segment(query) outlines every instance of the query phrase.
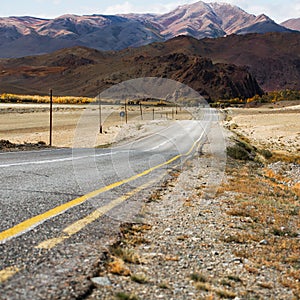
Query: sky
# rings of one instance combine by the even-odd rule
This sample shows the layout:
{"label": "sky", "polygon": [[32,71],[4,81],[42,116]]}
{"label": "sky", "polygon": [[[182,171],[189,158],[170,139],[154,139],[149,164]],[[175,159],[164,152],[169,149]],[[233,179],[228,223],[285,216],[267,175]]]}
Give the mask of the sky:
{"label": "sky", "polygon": [[[15,16],[31,16],[45,18],[54,18],[66,14],[88,15],[93,14],[118,14],[134,12],[135,13],[163,13],[168,12],[180,5],[197,2],[197,0],[154,0],[148,1],[136,0],[129,0],[125,1],[115,0],[106,1],[100,0],[13,0],[0,0],[0,17]],[[216,1],[204,0],[204,2],[224,2],[236,5],[240,7],[249,13],[257,15],[264,13],[274,20],[279,23],[288,19],[300,17],[300,0],[226,0]]]}

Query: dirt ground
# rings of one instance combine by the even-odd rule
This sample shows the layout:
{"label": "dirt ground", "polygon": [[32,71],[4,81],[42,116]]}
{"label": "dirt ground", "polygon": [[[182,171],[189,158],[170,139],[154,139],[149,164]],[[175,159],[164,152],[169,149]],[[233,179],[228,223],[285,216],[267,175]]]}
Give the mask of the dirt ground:
{"label": "dirt ground", "polygon": [[228,109],[227,121],[227,125],[237,133],[246,137],[256,146],[278,152],[286,152],[294,154],[300,154],[300,105],[285,106],[281,103],[280,107],[270,105],[258,108],[232,108]]}
{"label": "dirt ground", "polygon": [[[147,134],[154,122],[158,127],[169,120],[192,118],[188,112],[178,110],[176,115],[175,109],[170,107],[155,107],[153,116],[153,107],[143,107],[142,118],[138,106],[128,107],[128,122],[119,114],[125,110],[124,106],[101,105],[101,121],[103,133],[99,133],[100,122],[99,109],[97,105],[54,105],[52,145],[58,147],[92,147],[111,144],[136,135]],[[250,139],[251,143],[261,148],[266,148],[272,151],[285,152],[296,154],[300,154],[300,105],[295,103],[283,102],[277,105],[268,105],[258,108],[228,108],[225,124],[238,133]],[[0,106],[0,140],[7,140],[17,144],[42,142],[49,143],[49,105],[39,104],[2,104]]]}
{"label": "dirt ground", "polygon": [[[56,147],[92,147],[111,144],[129,137],[139,131],[143,132],[148,130],[146,124],[153,123],[159,124],[171,120],[191,118],[190,114],[183,110],[178,109],[176,114],[175,108],[169,107],[143,107],[141,117],[140,106],[134,106],[128,107],[128,122],[126,125],[126,117],[121,117],[120,113],[125,111],[124,106],[105,105],[101,105],[101,116],[102,134],[100,134],[100,120],[99,107],[96,105],[53,105],[53,124],[52,145]],[[8,140],[13,143],[19,144],[44,142],[48,144],[50,139],[49,130],[50,117],[49,110],[49,105],[35,104],[6,104],[2,103],[0,106],[0,140]]]}

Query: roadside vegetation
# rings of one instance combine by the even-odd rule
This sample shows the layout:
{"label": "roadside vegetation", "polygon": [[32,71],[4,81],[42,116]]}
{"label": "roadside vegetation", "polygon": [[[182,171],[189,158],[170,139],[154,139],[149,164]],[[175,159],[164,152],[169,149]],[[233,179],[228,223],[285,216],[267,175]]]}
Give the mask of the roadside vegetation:
{"label": "roadside vegetation", "polygon": [[[42,96],[40,95],[26,95],[10,94],[4,93],[0,95],[0,103],[49,103],[50,99],[49,95]],[[95,98],[82,97],[68,96],[53,96],[53,103],[60,104],[86,104],[90,103],[95,102]]]}
{"label": "roadside vegetation", "polygon": [[245,99],[238,98],[234,98],[227,100],[220,100],[212,104],[212,106],[217,107],[227,107],[237,105],[252,105],[256,104],[257,105],[267,103],[276,103],[282,101],[300,101],[300,91],[294,90],[290,90],[286,89],[288,90],[278,91],[266,92],[266,93],[260,96],[261,95],[256,95],[253,97]]}
{"label": "roadside vegetation", "polygon": [[[236,98],[229,99],[225,100],[220,100],[210,104],[214,107],[226,107],[230,106],[252,104],[275,103],[281,101],[295,101],[300,100],[300,91],[286,90],[278,91],[268,92],[262,95],[263,96],[255,95],[254,97],[246,99]],[[50,100],[49,95],[22,95],[16,94],[2,93],[0,96],[0,103],[49,103]],[[53,96],[53,102],[59,104],[86,104],[90,103],[95,102],[95,98],[86,97],[64,96]],[[160,105],[163,103],[156,101],[152,102],[148,100],[142,104],[153,105]],[[133,100],[133,103],[128,104],[136,104]],[[169,103],[164,103],[165,106]]]}
{"label": "roadside vegetation", "polygon": [[[226,193],[235,193],[235,197],[227,200],[229,208],[226,213],[232,217],[232,227],[229,234],[227,234],[223,237],[223,241],[227,243],[236,245],[235,251],[235,255],[248,262],[247,268],[249,273],[258,273],[264,268],[273,268],[281,272],[280,284],[292,290],[296,298],[300,296],[300,289],[299,280],[300,276],[299,253],[300,249],[299,236],[299,231],[300,225],[299,220],[300,206],[299,199],[300,195],[299,190],[299,186],[291,184],[292,179],[279,173],[275,173],[272,169],[267,166],[259,166],[256,164],[251,164],[231,163],[227,170],[229,181],[220,188],[219,195]],[[275,282],[261,282],[263,288],[274,289]]]}

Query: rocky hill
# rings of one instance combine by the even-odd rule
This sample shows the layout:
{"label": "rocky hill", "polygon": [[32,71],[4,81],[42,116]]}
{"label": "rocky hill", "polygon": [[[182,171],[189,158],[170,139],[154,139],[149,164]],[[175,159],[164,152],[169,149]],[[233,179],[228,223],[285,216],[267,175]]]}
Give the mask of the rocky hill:
{"label": "rocky hill", "polygon": [[192,37],[180,36],[164,42],[155,43],[137,48],[126,49],[121,51],[105,52],[83,47],[76,47],[60,50],[50,54],[12,59],[0,59],[0,92],[40,94],[48,93],[49,88],[53,88],[56,94],[65,95],[94,96],[104,89],[128,79],[152,76],[170,78],[185,83],[198,91],[208,99],[214,100],[238,97],[245,98],[262,93],[261,88],[266,91],[287,89],[300,90],[300,33],[276,33],[237,35],[233,35],[223,38],[198,40]]}
{"label": "rocky hill", "polygon": [[137,53],[143,52],[145,56],[159,55],[164,53],[181,52],[191,55],[198,55],[211,58],[214,63],[220,63],[233,64],[239,66],[245,66],[250,73],[254,76],[259,84],[265,91],[269,91],[287,89],[300,90],[300,33],[294,32],[292,33],[273,33],[259,34],[233,35],[223,38],[212,39],[208,38],[198,40],[191,37],[181,36],[175,38],[164,43],[156,43],[137,49],[126,50]]}
{"label": "rocky hill", "polygon": [[138,53],[130,53],[130,51],[112,52],[104,52],[82,47],[77,47],[57,51],[51,54],[21,58],[4,60],[0,61],[0,92],[30,94],[47,94],[51,87],[56,95],[96,96],[100,92],[113,85],[129,79],[141,77],[158,77],[169,78],[183,83],[195,89],[209,101],[215,101],[219,99],[227,99],[237,97],[246,98],[263,93],[256,81],[246,68],[229,64],[213,63],[211,59],[202,57],[198,55],[188,55],[181,52],[176,52],[147,56],[143,56],[144,48]]}
{"label": "rocky hill", "polygon": [[213,38],[226,36],[233,33],[238,34],[274,32],[287,32],[292,31],[278,24],[265,15],[255,16],[244,11],[238,7],[229,4],[207,3],[200,1],[193,4],[180,6],[171,12],[162,15],[144,14],[132,14],[111,16],[99,15],[82,16],[72,15],[64,15],[54,19],[44,19],[29,17],[18,17],[0,18],[0,57],[18,57],[49,53],[62,48],[77,46],[84,46],[101,50],[120,50],[129,47],[137,47],[159,41],[164,41],[179,35],[187,35],[197,38],[209,37]]}

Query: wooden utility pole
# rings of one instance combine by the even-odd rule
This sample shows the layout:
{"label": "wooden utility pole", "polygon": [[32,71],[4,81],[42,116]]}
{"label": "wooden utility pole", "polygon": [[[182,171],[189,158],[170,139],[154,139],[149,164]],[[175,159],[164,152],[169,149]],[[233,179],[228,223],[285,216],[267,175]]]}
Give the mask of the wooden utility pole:
{"label": "wooden utility pole", "polygon": [[140,107],[140,112],[141,120],[143,120],[143,117],[142,106],[141,102],[139,103]]}
{"label": "wooden utility pole", "polygon": [[127,108],[127,100],[125,100],[125,119],[126,125],[128,121]]}
{"label": "wooden utility pole", "polygon": [[52,146],[52,135],[53,119],[53,104],[52,89],[50,89],[50,123],[49,138],[49,145]]}
{"label": "wooden utility pole", "polygon": [[100,97],[98,98],[99,104],[99,131],[101,135],[103,133],[102,120],[102,109],[101,104]]}

